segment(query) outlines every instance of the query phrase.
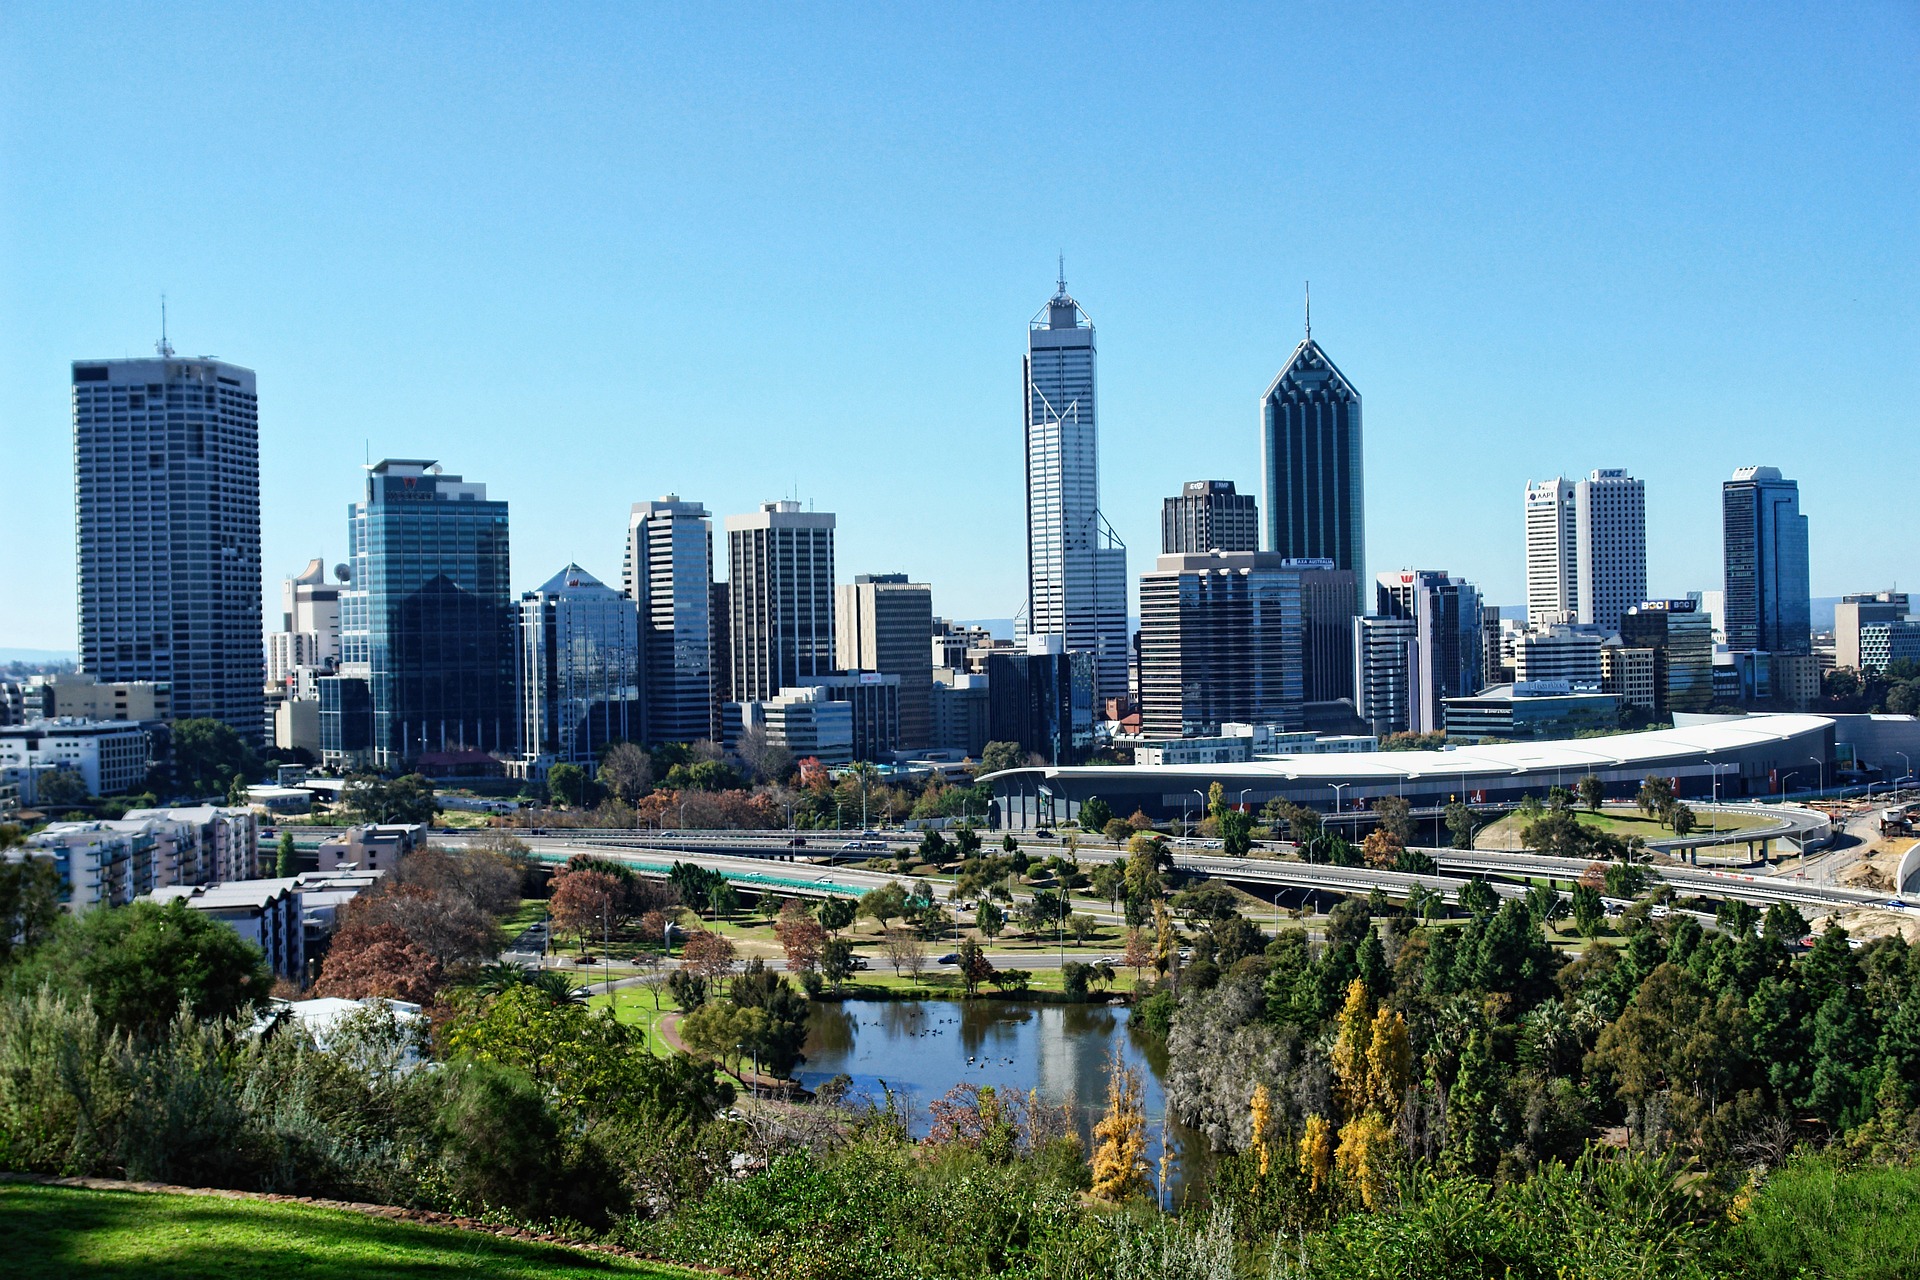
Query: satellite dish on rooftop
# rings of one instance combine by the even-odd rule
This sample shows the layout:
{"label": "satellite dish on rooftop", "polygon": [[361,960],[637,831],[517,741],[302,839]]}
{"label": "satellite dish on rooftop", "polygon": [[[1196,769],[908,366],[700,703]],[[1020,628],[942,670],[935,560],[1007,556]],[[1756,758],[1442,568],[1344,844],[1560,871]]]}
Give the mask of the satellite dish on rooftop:
{"label": "satellite dish on rooftop", "polygon": [[337,581],[345,583],[352,581],[352,571],[346,563],[337,563],[334,568],[334,575]]}

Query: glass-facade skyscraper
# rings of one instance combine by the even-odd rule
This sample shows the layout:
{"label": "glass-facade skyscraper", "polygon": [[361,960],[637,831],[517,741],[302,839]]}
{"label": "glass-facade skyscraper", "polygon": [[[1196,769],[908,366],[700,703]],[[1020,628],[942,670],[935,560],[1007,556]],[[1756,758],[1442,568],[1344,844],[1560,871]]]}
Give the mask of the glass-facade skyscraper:
{"label": "glass-facade skyscraper", "polygon": [[443,473],[432,460],[389,460],[369,466],[364,501],[352,509],[351,540],[355,553],[354,591],[342,593],[342,642],[349,661],[362,641],[349,625],[349,605],[365,611],[365,669],[371,690],[373,765],[396,768],[426,753],[473,751],[503,756],[519,752],[521,711],[517,687],[518,629],[509,580],[508,504],[487,499],[485,485]]}
{"label": "glass-facade skyscraper", "polygon": [[727,681],[714,641],[712,522],[704,506],[669,493],[656,501],[632,504],[623,590],[638,605],[646,707],[646,742],[685,742],[719,738],[717,686]]}
{"label": "glass-facade skyscraper", "polygon": [[1126,697],[1129,657],[1126,551],[1099,509],[1095,328],[1066,289],[1063,277],[1054,296],[1029,323],[1029,349],[1023,367],[1029,591],[1022,627],[1024,636],[1060,636],[1065,651],[1092,654],[1097,699]]}
{"label": "glass-facade skyscraper", "polygon": [[1772,467],[1739,468],[1723,485],[1724,623],[1728,647],[1734,651],[1804,654],[1811,652],[1810,581],[1807,519],[1799,512],[1797,484]]}
{"label": "glass-facade skyscraper", "polygon": [[520,609],[520,684],[523,710],[522,741],[528,760],[592,766],[610,742],[645,740],[641,694],[640,628],[637,604],[621,592],[607,587],[579,566],[570,564],[536,590],[522,595]]}
{"label": "glass-facade skyscraper", "polygon": [[1483,651],[1482,602],[1478,590],[1467,581],[1438,570],[1407,570],[1378,574],[1376,581],[1376,612],[1379,617],[1407,620],[1415,624],[1408,682],[1408,728],[1417,734],[1444,730],[1444,699],[1478,694],[1484,686],[1485,664]]}
{"label": "glass-facade skyscraper", "polygon": [[1357,586],[1366,580],[1361,396],[1312,338],[1309,327],[1303,341],[1297,346],[1263,396],[1263,469],[1267,518],[1267,550],[1289,558],[1324,558],[1355,575],[1354,613],[1362,612]]}
{"label": "glass-facade skyscraper", "polygon": [[170,684],[173,717],[219,719],[252,744],[262,740],[264,681],[257,401],[254,372],[216,359],[177,359],[163,341],[158,358],[74,362],[71,369],[75,483],[78,630],[81,668],[102,681],[151,681]]}

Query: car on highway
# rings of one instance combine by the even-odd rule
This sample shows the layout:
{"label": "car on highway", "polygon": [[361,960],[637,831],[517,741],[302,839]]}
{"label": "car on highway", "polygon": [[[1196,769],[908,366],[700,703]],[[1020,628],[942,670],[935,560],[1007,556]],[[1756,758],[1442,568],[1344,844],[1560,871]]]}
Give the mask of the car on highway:
{"label": "car on highway", "polygon": [[1648,913],[1650,918],[1657,920],[1667,918],[1670,914],[1670,908],[1664,905],[1656,905],[1652,907]]}
{"label": "car on highway", "polygon": [[1910,909],[1911,904],[1897,896],[1887,901],[1884,905],[1890,909]]}
{"label": "car on highway", "polygon": [[792,836],[786,842],[789,848],[797,848],[806,847],[807,843],[807,839],[802,836]]}
{"label": "car on highway", "polygon": [[887,852],[889,847],[884,840],[855,839],[845,842],[842,846],[842,851],[859,852]]}
{"label": "car on highway", "polygon": [[955,952],[949,952],[938,957],[935,962],[939,964],[957,964],[959,961],[959,955]]}

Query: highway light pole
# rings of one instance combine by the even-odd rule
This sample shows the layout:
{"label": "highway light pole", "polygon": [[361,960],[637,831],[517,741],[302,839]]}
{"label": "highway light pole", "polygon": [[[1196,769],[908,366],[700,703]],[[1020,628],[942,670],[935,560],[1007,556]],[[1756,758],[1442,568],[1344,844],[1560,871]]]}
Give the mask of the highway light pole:
{"label": "highway light pole", "polygon": [[1351,785],[1350,781],[1341,783],[1334,783],[1328,784],[1335,793],[1334,812],[1336,816],[1340,813],[1341,807],[1341,793],[1345,787]]}
{"label": "highway light pole", "polygon": [[1823,795],[1826,788],[1825,783],[1825,760],[1819,756],[1810,755],[1809,759],[1818,765],[1819,775],[1818,773],[1820,793]]}

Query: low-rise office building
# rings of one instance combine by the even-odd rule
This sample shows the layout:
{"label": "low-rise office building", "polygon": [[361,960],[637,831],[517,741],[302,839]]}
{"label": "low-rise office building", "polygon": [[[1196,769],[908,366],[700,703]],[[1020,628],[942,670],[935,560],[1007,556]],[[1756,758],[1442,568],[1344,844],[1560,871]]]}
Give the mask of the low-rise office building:
{"label": "low-rise office building", "polygon": [[826,686],[812,685],[784,688],[772,699],[738,705],[743,728],[761,727],[770,743],[786,749],[796,760],[812,758],[829,767],[849,765],[854,761],[854,703],[834,699]]}
{"label": "low-rise office building", "polygon": [[1863,673],[1878,674],[1885,672],[1889,665],[1896,662],[1920,663],[1920,620],[1901,619],[1867,624],[1859,628],[1857,642],[1858,667]]}
{"label": "low-rise office building", "polygon": [[95,721],[163,721],[171,719],[171,687],[168,682],[134,680],[102,681],[90,674],[81,672],[60,672],[34,678],[28,687],[38,689],[42,698],[40,713],[47,718]]}
{"label": "low-rise office building", "polygon": [[54,770],[72,771],[82,778],[90,795],[123,794],[143,782],[147,774],[150,743],[148,731],[136,722],[60,719],[42,719],[0,729],[0,777],[20,784],[23,804],[36,802],[35,779]]}
{"label": "low-rise office building", "polygon": [[367,824],[347,831],[322,843],[318,851],[318,869],[323,873],[351,869],[367,872],[393,870],[407,854],[425,846],[429,828],[420,824]]}
{"label": "low-rise office building", "polygon": [[[1309,754],[1364,752],[1378,750],[1378,738],[1371,735],[1322,735],[1304,731],[1288,731],[1278,726],[1226,723],[1220,735],[1202,738],[1133,741],[1134,764],[1144,766],[1247,762],[1256,759]],[[1116,738],[1115,746],[1129,744]]]}
{"label": "low-rise office building", "polygon": [[1491,687],[1474,696],[1445,699],[1446,734],[1449,739],[1472,741],[1493,738],[1510,740],[1568,738],[1583,730],[1611,729],[1618,723],[1618,698],[1599,689],[1597,681],[1577,684],[1566,680],[1543,680]]}
{"label": "low-rise office building", "polygon": [[932,735],[934,748],[977,758],[989,740],[989,682],[985,675],[969,674],[951,667],[935,667],[932,697]]}

